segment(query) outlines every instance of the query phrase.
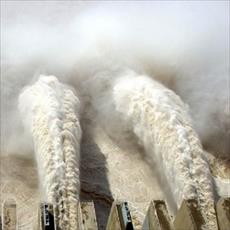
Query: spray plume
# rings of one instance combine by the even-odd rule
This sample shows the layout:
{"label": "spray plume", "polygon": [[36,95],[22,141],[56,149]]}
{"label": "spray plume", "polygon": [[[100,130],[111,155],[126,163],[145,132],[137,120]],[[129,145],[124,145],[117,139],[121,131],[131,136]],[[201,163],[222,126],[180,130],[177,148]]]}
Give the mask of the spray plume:
{"label": "spray plume", "polygon": [[[198,137],[192,126],[190,117],[188,114],[188,108],[175,93],[149,77],[139,75],[130,70],[118,73],[114,79],[113,83],[105,84],[106,79],[110,79],[109,72],[99,74],[95,77],[94,82],[98,81],[98,86],[101,82],[107,86],[100,89],[101,93],[93,102],[98,115],[103,121],[114,120],[122,129],[123,133],[128,132],[134,133],[138,139],[140,144],[145,147],[146,155],[146,159],[150,162],[154,162],[154,166],[158,168],[159,174],[163,174],[166,178],[178,208],[180,207],[183,199],[198,199],[207,224],[201,229],[217,229],[214,206],[214,187],[212,183],[212,177]],[[104,102],[109,99],[111,103],[106,105]],[[100,103],[101,107],[97,108]],[[110,133],[114,133],[114,130]]]}
{"label": "spray plume", "polygon": [[80,150],[81,130],[78,117],[80,104],[78,99],[74,94],[71,89],[59,82],[55,76],[40,76],[37,82],[33,85],[26,88],[21,94],[19,98],[19,108],[26,126],[28,127],[32,134],[34,143],[39,176],[41,187],[41,192],[43,192],[43,200],[57,205],[58,220],[58,224],[61,229],[75,229],[77,225],[78,205],[80,189],[79,174],[79,158]]}

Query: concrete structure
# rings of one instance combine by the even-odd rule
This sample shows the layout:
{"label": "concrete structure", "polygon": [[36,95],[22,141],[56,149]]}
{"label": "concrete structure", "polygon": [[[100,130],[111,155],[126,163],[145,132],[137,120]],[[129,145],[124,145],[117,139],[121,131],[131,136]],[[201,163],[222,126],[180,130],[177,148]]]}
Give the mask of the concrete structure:
{"label": "concrete structure", "polygon": [[216,207],[217,213],[217,215],[219,227],[220,230],[229,230],[230,228],[230,198],[221,198],[218,202]]}
{"label": "concrete structure", "polygon": [[[202,215],[199,204],[198,204],[197,200],[190,199],[192,200],[184,200],[174,219],[168,210],[165,202],[161,200],[155,200],[151,201],[147,212],[146,217],[141,229],[144,230],[203,230],[206,225],[205,220]],[[109,217],[107,221],[107,225],[106,230],[133,230],[138,229],[132,219],[132,215],[127,202],[115,201],[111,208]],[[79,226],[76,226],[76,230],[96,230],[100,229],[97,223],[96,213],[93,201],[82,201],[77,211],[79,214]],[[56,215],[55,208],[52,204],[42,203],[40,206],[38,215],[39,219],[39,226],[37,226],[36,230],[61,230],[56,225],[55,217]],[[24,229],[17,227],[17,220],[16,203],[12,200],[6,200],[2,208],[3,225],[1,230],[9,230]],[[213,230],[230,230],[230,198],[220,198],[216,205],[216,215],[218,219],[218,228]]]}
{"label": "concrete structure", "polygon": [[160,230],[164,229],[165,230],[174,230],[174,227],[172,223],[172,220],[167,209],[167,207],[165,202],[161,200],[155,200],[150,203],[148,211],[144,222],[143,229],[151,229]]}
{"label": "concrete structure", "polygon": [[14,200],[10,199],[10,200],[5,201],[2,208],[3,223],[2,224],[3,230],[16,230],[17,228],[17,217],[16,206],[16,202]]}

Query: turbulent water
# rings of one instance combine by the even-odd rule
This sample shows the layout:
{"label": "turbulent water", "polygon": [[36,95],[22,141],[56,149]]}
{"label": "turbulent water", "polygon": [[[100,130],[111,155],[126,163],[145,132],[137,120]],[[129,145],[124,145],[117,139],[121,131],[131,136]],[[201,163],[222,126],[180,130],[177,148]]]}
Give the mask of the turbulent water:
{"label": "turbulent water", "polygon": [[[190,199],[194,198],[199,200],[206,223],[203,229],[217,229],[214,207],[214,188],[212,182],[212,177],[198,137],[192,127],[190,118],[188,114],[188,109],[177,95],[154,80],[146,76],[139,75],[132,71],[128,70],[116,74],[106,87],[101,89],[101,95],[97,91],[97,98],[92,93],[92,103],[99,116],[105,121],[113,120],[114,124],[120,120],[121,124],[117,123],[118,127],[124,124],[125,130],[134,133],[146,152],[146,159],[154,164],[160,174],[166,178],[178,208],[184,199]],[[60,83],[55,76],[41,76],[35,84],[24,89],[19,98],[19,106],[25,125],[32,134],[34,143],[43,200],[57,204],[58,222],[61,229],[74,229],[77,223],[78,215],[78,203],[80,191],[79,162],[81,131],[79,120],[79,115],[80,102],[71,89]],[[95,84],[101,78],[99,73],[93,81]],[[105,107],[101,111],[99,104]],[[105,72],[102,79],[106,80]],[[96,87],[100,88],[98,84],[91,86]]]}
{"label": "turbulent water", "polygon": [[57,205],[58,218],[58,222],[60,229],[76,229],[77,217],[78,203],[80,191],[79,170],[79,158],[81,134],[81,130],[78,117],[78,113],[80,105],[79,101],[70,88],[59,82],[55,76],[41,76],[35,84],[26,88],[21,94],[19,100],[19,108],[26,126],[28,127],[33,137],[37,162],[41,191],[43,194],[43,200]]}
{"label": "turbulent water", "polygon": [[[179,209],[183,199],[188,199],[197,198],[201,205],[203,214],[207,224],[202,229],[217,229],[214,206],[214,187],[212,183],[212,178],[208,164],[203,153],[202,147],[197,135],[193,129],[191,124],[191,120],[188,114],[187,107],[176,94],[159,83],[146,76],[142,76],[130,71],[126,71],[118,74],[112,83],[101,91],[101,95],[94,102],[95,109],[97,110],[103,121],[113,120],[118,122],[117,125],[125,127],[126,131],[131,131],[136,135],[141,145],[145,147],[147,160],[153,162],[159,173],[165,176],[167,182],[163,183],[169,183],[173,197]],[[112,101],[108,108],[104,103],[104,109],[97,108],[97,104],[102,104],[107,100]],[[102,73],[103,78],[106,79],[106,74]],[[97,78],[101,80],[98,73]]]}
{"label": "turbulent water", "polygon": [[[229,62],[229,1],[179,1],[119,2],[111,1],[107,2],[71,1],[1,1],[1,134],[1,154],[6,155],[32,156],[34,150],[29,138],[33,137],[43,198],[49,202],[57,202],[59,212],[60,226],[66,224],[75,208],[71,206],[79,197],[79,146],[81,135],[79,120],[79,101],[68,86],[61,83],[53,76],[41,76],[34,85],[28,86],[40,74],[55,75],[60,80],[76,89],[79,94],[84,122],[91,128],[91,122],[106,132],[121,149],[128,143],[139,152],[136,142],[145,148],[146,162],[157,178],[164,174],[163,187],[169,183],[172,194],[165,195],[162,199],[175,200],[178,207],[183,198],[198,197],[203,207],[211,207],[207,219],[212,217],[213,188],[208,167],[200,143],[204,149],[217,157],[230,158]],[[119,179],[105,183],[112,193],[118,190],[126,191],[128,180]],[[92,175],[84,172],[87,185],[84,189],[87,193],[90,187],[95,181],[95,190],[103,195]],[[84,161],[83,166],[89,165],[93,167],[95,161],[99,162],[101,158],[96,155]],[[108,165],[108,178],[111,174],[116,178],[116,163]],[[24,129],[17,108],[18,96],[21,92],[19,109],[27,129]],[[122,161],[121,153],[118,158],[111,154],[110,161]],[[93,134],[90,128],[88,133],[84,133],[87,145],[88,137]],[[147,181],[143,187],[150,189],[154,184]],[[99,131],[97,135],[99,140],[104,138]],[[156,191],[154,195],[149,195],[147,199],[156,198]],[[129,178],[135,178],[130,168]],[[134,195],[144,197],[139,190]],[[127,198],[130,193],[121,193]],[[132,150],[128,149],[128,154],[134,154]],[[188,104],[189,109],[179,99]],[[141,147],[140,156],[145,151]],[[106,169],[107,153],[104,161]],[[91,150],[94,154],[97,145]],[[107,144],[102,143],[101,150]],[[109,153],[114,151],[107,147]],[[122,71],[129,68],[133,71]],[[126,177],[123,171],[121,178]],[[25,130],[30,130],[31,136]],[[158,166],[159,172],[154,171]],[[137,76],[143,74],[148,76]]]}

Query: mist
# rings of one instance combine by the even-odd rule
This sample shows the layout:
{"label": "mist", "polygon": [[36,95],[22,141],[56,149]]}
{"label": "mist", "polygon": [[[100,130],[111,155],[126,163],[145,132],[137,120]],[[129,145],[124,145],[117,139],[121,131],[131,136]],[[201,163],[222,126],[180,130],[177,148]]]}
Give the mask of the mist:
{"label": "mist", "polygon": [[[17,108],[17,98],[22,88],[26,85],[34,82],[40,73],[56,75],[61,81],[69,83],[77,89],[84,100],[88,99],[89,85],[94,84],[93,80],[96,74],[107,70],[112,73],[123,69],[131,69],[141,74],[145,73],[161,82],[181,96],[182,100],[189,105],[195,129],[198,133],[205,148],[215,155],[229,157],[229,137],[230,133],[229,106],[229,3],[225,1],[186,2],[158,1],[141,3],[135,2],[92,2],[70,1],[64,2],[54,1],[45,3],[40,1],[1,1],[1,10],[1,109],[2,117],[1,122],[2,136],[1,153],[15,152],[19,147],[25,154],[33,149],[28,143],[28,136],[23,129]],[[111,73],[109,78],[113,78]]]}

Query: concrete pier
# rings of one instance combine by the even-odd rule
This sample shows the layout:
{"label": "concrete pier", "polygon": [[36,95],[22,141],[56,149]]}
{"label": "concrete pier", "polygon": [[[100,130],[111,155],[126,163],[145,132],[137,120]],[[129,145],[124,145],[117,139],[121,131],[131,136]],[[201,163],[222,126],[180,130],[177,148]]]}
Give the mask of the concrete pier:
{"label": "concrete pier", "polygon": [[171,218],[167,209],[166,203],[162,200],[154,200],[150,203],[149,208],[143,225],[143,229],[146,230],[174,230],[174,226],[173,226]]}
{"label": "concrete pier", "polygon": [[229,230],[230,228],[230,198],[221,198],[217,203],[216,207],[218,223],[219,227],[220,230]]}
{"label": "concrete pier", "polygon": [[3,222],[2,224],[3,230],[16,230],[17,228],[17,217],[16,202],[12,199],[8,200],[6,200],[3,205]]}

